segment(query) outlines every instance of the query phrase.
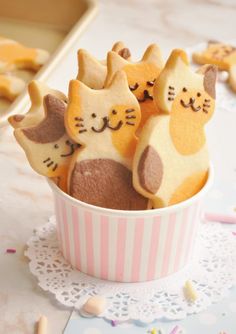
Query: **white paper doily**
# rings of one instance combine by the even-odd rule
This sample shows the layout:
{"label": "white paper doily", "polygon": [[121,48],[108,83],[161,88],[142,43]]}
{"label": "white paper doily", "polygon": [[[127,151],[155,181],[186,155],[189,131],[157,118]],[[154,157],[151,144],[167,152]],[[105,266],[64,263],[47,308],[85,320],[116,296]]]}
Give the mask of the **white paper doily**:
{"label": "white paper doily", "polygon": [[[28,240],[28,248],[25,254],[30,260],[30,270],[37,278],[41,287],[45,290],[53,293],[58,301],[67,306],[79,309],[84,302],[89,296],[97,294],[105,296],[108,300],[108,308],[101,316],[108,319],[121,321],[138,320],[145,322],[150,322],[163,317],[169,319],[181,319],[190,314],[197,313],[204,309],[209,305],[219,300],[227,294],[229,288],[236,284],[236,237],[232,233],[217,223],[210,223],[202,224],[193,261],[189,266],[180,272],[164,279],[143,283],[118,283],[100,280],[86,275],[72,268],[64,259],[58,247],[55,218],[53,216],[47,224],[35,231],[35,235]],[[188,278],[192,281],[197,291],[198,297],[196,303],[191,303],[186,300],[183,293],[183,285]]]}

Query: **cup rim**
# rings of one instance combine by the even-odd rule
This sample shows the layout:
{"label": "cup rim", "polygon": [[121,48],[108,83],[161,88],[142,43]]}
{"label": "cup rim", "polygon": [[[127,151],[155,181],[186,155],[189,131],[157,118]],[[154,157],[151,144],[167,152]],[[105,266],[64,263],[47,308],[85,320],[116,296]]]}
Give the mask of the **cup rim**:
{"label": "cup rim", "polygon": [[214,170],[212,164],[210,164],[209,168],[207,181],[200,191],[190,198],[186,200],[176,204],[167,207],[147,210],[122,210],[105,208],[96,206],[79,200],[62,191],[50,178],[47,178],[47,181],[52,190],[52,192],[57,194],[65,200],[68,201],[75,206],[81,206],[89,211],[95,211],[101,214],[107,215],[138,216],[150,216],[170,214],[170,213],[181,210],[189,206],[204,196],[212,186],[214,177]]}

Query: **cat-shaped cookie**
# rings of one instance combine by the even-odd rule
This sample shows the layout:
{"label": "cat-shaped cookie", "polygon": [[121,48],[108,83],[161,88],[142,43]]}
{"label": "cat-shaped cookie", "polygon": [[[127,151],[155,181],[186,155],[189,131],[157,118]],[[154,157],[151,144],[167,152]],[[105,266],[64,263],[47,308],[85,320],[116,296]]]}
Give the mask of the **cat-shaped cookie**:
{"label": "cat-shaped cookie", "polygon": [[49,57],[49,53],[45,50],[34,48],[30,48],[26,47],[19,43],[13,40],[2,37],[0,37],[0,73],[17,69],[27,69],[35,71],[38,71],[43,64],[47,61]]}
{"label": "cat-shaped cookie", "polygon": [[44,98],[45,115],[43,120],[36,125],[22,128],[18,128],[14,130],[14,134],[18,142],[25,152],[31,166],[35,171],[44,176],[51,178],[57,178],[58,184],[62,190],[67,191],[67,177],[70,160],[76,150],[80,145],[76,144],[67,134],[64,124],[64,117],[66,106],[64,102],[52,95],[48,94]]}
{"label": "cat-shaped cookie", "polygon": [[211,117],[214,111],[215,101],[215,96],[216,66],[212,65],[206,65],[197,73],[192,72],[189,66],[187,56],[184,51],[176,49],[171,54],[163,70],[154,86],[154,99],[160,112],[157,116],[151,117],[143,128],[134,158],[133,169],[133,182],[135,189],[143,195],[151,199],[155,208],[164,207],[178,203],[196,194],[202,187],[206,181],[208,175],[209,163],[209,159],[204,127]]}
{"label": "cat-shaped cookie", "polygon": [[0,97],[4,98],[10,101],[14,101],[17,96],[21,94],[21,93],[25,87],[25,82],[22,80],[14,76],[7,74],[0,74]]}
{"label": "cat-shaped cookie", "polygon": [[132,185],[132,175],[131,168],[133,155],[136,147],[137,141],[135,134],[140,121],[140,110],[138,102],[129,89],[125,73],[118,71],[110,85],[107,89],[94,90],[88,87],[78,80],[72,80],[69,85],[68,106],[65,116],[65,124],[68,132],[75,142],[80,144],[84,147],[73,157],[70,168],[68,180],[68,190],[70,195],[87,203],[102,207],[115,209],[132,210],[146,209],[148,204],[148,200],[135,191]]}
{"label": "cat-shaped cookie", "polygon": [[[104,87],[104,83],[107,75],[107,67],[106,60],[99,61],[88,52],[83,49],[78,49],[78,72],[77,79],[85,84],[89,87],[95,89],[101,89]],[[114,44],[112,48],[112,51],[118,54],[125,59],[130,59],[130,52],[128,48],[126,48],[123,42],[119,41]]]}
{"label": "cat-shaped cookie", "polygon": [[192,57],[194,62],[201,64],[213,64],[217,65],[220,70],[228,71],[229,75],[228,82],[232,90],[236,92],[236,47],[231,45],[215,41],[210,41],[206,49],[201,52],[195,52]]}
{"label": "cat-shaped cookie", "polygon": [[208,44],[207,48],[201,52],[194,52],[192,56],[193,59],[196,63],[204,65],[205,64],[212,64],[217,65],[220,70],[223,70],[228,71],[230,67],[234,64],[236,64],[236,47],[235,47],[231,45],[215,41],[209,41]]}
{"label": "cat-shaped cookie", "polygon": [[45,117],[43,100],[46,95],[50,94],[63,101],[67,103],[67,97],[61,92],[57,90],[52,89],[45,84],[34,80],[29,83],[28,88],[28,92],[31,102],[31,106],[26,114],[17,114],[9,117],[8,120],[11,125],[15,128],[20,128],[33,126],[39,124],[43,119]]}
{"label": "cat-shaped cookie", "polygon": [[153,44],[148,47],[140,61],[136,63],[131,62],[123,58],[116,53],[112,51],[108,53],[107,60],[107,76],[105,86],[109,85],[114,75],[118,70],[122,70],[126,73],[128,80],[129,87],[138,100],[140,104],[142,117],[141,119],[140,128],[142,128],[148,118],[153,114],[157,113],[157,109],[153,101],[153,88],[155,81],[158,77],[163,67],[163,63],[160,48],[155,44]]}

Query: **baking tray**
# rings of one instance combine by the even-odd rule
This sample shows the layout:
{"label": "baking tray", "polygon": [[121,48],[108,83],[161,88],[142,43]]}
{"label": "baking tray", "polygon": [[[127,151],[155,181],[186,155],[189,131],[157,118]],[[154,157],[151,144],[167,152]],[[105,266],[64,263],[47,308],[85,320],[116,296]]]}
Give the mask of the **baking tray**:
{"label": "baking tray", "polygon": [[[43,0],[39,1],[25,0],[14,0],[8,1],[4,0],[0,0],[0,35],[17,41],[29,47],[41,48],[50,52],[50,59],[36,74],[28,71],[15,71],[15,74],[23,79],[27,82],[33,78],[41,81],[46,80],[67,53],[72,49],[73,45],[77,42],[79,37],[96,14],[97,6],[96,0]],[[2,127],[6,125],[8,117],[16,113],[24,113],[29,103],[27,89],[25,89],[19,97],[12,103],[10,103],[4,99],[0,99],[0,133]]]}

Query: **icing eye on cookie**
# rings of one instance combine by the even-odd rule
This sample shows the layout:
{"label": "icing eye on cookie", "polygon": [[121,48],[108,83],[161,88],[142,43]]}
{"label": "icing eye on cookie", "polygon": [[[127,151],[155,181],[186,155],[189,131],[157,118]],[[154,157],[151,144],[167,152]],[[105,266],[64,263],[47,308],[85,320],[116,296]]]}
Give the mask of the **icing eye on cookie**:
{"label": "icing eye on cookie", "polygon": [[129,87],[131,91],[134,91],[138,89],[139,85],[138,83],[133,84],[135,85],[130,85]]}
{"label": "icing eye on cookie", "polygon": [[148,86],[153,87],[155,83],[156,79],[155,79],[151,81],[148,81],[146,82]]}

